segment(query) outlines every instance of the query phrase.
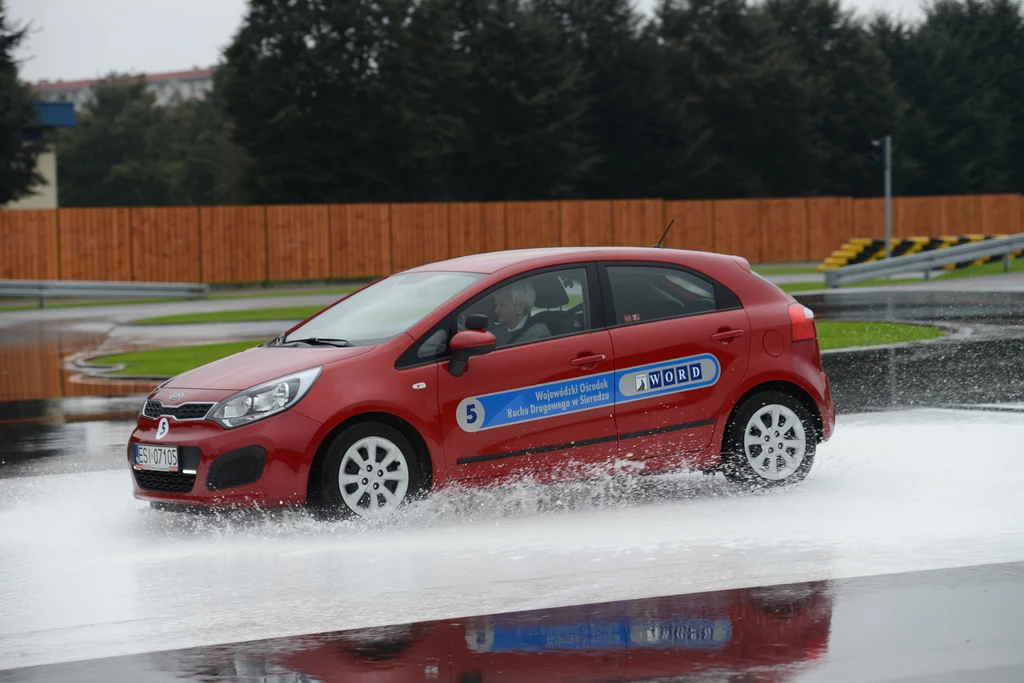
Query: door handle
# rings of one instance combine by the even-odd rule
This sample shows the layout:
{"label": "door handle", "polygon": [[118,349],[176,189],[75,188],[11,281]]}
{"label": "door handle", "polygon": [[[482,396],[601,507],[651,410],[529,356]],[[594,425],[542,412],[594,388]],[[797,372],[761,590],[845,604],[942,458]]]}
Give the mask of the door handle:
{"label": "door handle", "polygon": [[732,329],[718,332],[710,336],[712,340],[721,341],[727,341],[743,335],[744,331],[741,329]]}
{"label": "door handle", "polygon": [[571,360],[570,364],[574,366],[590,366],[606,360],[607,356],[604,354],[596,354],[594,355],[583,356]]}

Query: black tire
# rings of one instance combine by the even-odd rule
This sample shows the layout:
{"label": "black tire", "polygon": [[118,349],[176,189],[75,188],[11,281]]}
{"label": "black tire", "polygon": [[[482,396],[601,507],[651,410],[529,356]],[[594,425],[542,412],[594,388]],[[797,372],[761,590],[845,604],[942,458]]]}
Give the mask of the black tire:
{"label": "black tire", "polygon": [[[363,482],[346,486],[348,495],[343,495],[340,477],[343,462],[348,475],[355,476],[362,473],[362,468],[354,469],[355,458],[344,459],[350,448],[367,438],[374,437],[385,441],[397,448],[403,458],[408,477],[407,484],[395,507],[400,507],[422,492],[424,478],[419,455],[402,432],[388,425],[378,422],[362,422],[351,427],[338,434],[330,445],[321,469],[320,484],[320,501],[323,511],[335,516],[346,518],[365,515],[372,498],[376,498],[379,505],[385,493],[379,489],[373,492],[373,472],[369,473],[363,481],[368,481],[365,492],[356,503],[360,510],[355,509],[350,503]],[[386,452],[378,450],[372,455],[375,468],[386,458]],[[379,484],[386,487],[394,496],[398,487],[392,488],[391,481],[380,480]],[[369,449],[360,446],[357,450],[359,457],[370,456]],[[388,473],[393,475],[395,471],[393,462],[388,469]],[[364,467],[369,460],[360,460]]]}
{"label": "black tire", "polygon": [[424,638],[422,625],[413,624],[364,628],[340,634],[336,642],[342,647],[349,657],[363,663],[380,664],[397,660],[419,641]]}
{"label": "black tire", "polygon": [[[807,476],[813,464],[819,437],[813,418],[804,405],[792,395],[776,390],[765,390],[752,395],[743,401],[730,419],[725,431],[719,468],[728,480],[757,488],[771,488],[799,483]],[[799,429],[790,421],[781,422],[781,428],[776,432],[784,437],[802,430],[805,440],[804,456],[794,471],[783,477],[776,479],[754,467],[748,459],[744,444],[745,431],[752,418],[764,408],[770,406],[779,406],[789,411],[799,421]],[[763,432],[766,424],[756,425],[758,439],[762,433],[771,439],[772,455],[763,455],[766,465],[774,454],[777,466],[779,459],[775,434]],[[764,450],[763,446],[758,453],[753,446],[751,452],[756,460]],[[790,448],[783,438],[785,450],[789,452]]]}
{"label": "black tire", "polygon": [[752,604],[765,613],[777,617],[788,618],[802,614],[818,602],[825,591],[824,582],[803,582],[801,583],[750,588],[745,591]]}

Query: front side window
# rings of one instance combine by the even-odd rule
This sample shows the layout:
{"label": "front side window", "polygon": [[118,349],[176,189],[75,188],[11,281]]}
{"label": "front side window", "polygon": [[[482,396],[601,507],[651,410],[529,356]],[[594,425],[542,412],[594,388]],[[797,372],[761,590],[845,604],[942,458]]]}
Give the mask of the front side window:
{"label": "front side window", "polygon": [[467,316],[476,314],[487,316],[487,329],[493,333],[498,341],[497,348],[506,347],[584,332],[591,329],[587,274],[586,268],[569,268],[564,270],[550,271],[515,280],[481,297],[459,312],[457,320],[459,330],[465,329]]}
{"label": "front side window", "polygon": [[314,338],[343,340],[352,346],[382,343],[398,336],[457,294],[482,278],[481,274],[457,272],[419,272],[395,275],[381,280],[348,297],[330,309],[291,332],[283,342]]}
{"label": "front side window", "polygon": [[686,271],[656,266],[608,266],[607,273],[612,295],[614,312],[614,325],[625,325],[709,312],[717,309],[715,287],[713,282]]}

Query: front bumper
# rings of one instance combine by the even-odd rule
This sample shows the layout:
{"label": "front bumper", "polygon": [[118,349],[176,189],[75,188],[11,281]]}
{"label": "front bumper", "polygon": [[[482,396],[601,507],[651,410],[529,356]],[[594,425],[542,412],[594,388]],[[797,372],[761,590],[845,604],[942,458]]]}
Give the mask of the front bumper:
{"label": "front bumper", "polygon": [[[208,420],[169,420],[168,433],[161,439],[156,438],[160,420],[141,416],[129,440],[126,454],[132,474],[134,498],[152,502],[208,507],[278,507],[299,504],[306,501],[309,470],[317,448],[316,437],[321,424],[291,409],[272,417],[230,430]],[[135,446],[139,443],[179,447],[179,473],[167,473],[136,469],[133,465]]]}

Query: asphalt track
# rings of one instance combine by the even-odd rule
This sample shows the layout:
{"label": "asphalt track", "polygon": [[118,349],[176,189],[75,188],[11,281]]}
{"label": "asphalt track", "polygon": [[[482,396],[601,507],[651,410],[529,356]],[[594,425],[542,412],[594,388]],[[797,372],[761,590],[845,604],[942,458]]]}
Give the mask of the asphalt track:
{"label": "asphalt track", "polygon": [[[926,289],[873,300],[843,291],[813,304],[826,317],[940,320],[956,327],[954,338],[918,346],[825,355],[841,412],[835,438],[823,447],[809,480],[790,490],[755,495],[698,475],[607,479],[562,486],[524,485],[491,492],[457,492],[433,498],[375,526],[322,522],[301,512],[197,517],[156,512],[132,499],[122,453],[135,397],[69,400],[0,407],[0,681],[472,681],[519,680],[1011,681],[1024,679],[1024,657],[1017,615],[1024,602],[1024,462],[1018,454],[1024,431],[1019,280],[988,293]],[[101,315],[69,322],[60,315],[45,324],[115,325]]]}

